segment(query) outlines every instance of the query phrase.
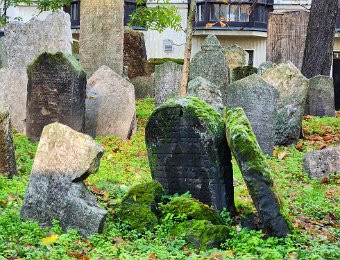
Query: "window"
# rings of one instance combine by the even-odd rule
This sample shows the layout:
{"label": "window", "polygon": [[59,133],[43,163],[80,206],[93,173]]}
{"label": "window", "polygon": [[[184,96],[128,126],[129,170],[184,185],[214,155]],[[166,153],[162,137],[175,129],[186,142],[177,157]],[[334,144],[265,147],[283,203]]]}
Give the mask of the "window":
{"label": "window", "polygon": [[[209,21],[214,22],[221,21],[219,20],[224,20],[234,22],[249,22],[249,13],[250,5],[246,4],[241,5],[239,4],[214,4],[210,3],[208,4],[209,16]],[[196,17],[197,21],[204,21],[205,13],[205,5],[202,5],[202,4],[197,6],[197,13]]]}
{"label": "window", "polygon": [[71,22],[71,27],[74,28],[79,27],[80,25],[80,0],[72,0],[70,4],[70,6],[64,8],[64,11],[70,14]]}
{"label": "window", "polygon": [[[130,15],[137,9],[137,5],[135,0],[125,0],[124,3],[124,25],[127,26],[130,20]],[[146,6],[146,4],[144,4],[141,6]]]}

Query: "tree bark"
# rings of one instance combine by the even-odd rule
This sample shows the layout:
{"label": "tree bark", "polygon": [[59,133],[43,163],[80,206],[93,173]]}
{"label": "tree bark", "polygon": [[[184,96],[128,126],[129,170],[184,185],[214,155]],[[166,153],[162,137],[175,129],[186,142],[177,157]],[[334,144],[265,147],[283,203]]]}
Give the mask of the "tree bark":
{"label": "tree bark", "polygon": [[186,35],[186,39],[185,54],[183,67],[182,72],[182,76],[180,90],[179,96],[182,97],[186,96],[189,74],[189,69],[191,54],[192,45],[193,31],[193,24],[195,16],[196,6],[196,0],[191,0],[189,10],[188,20],[187,24]]}
{"label": "tree bark", "polygon": [[330,76],[331,66],[332,68],[333,48],[336,22],[339,6],[339,0],[313,0],[311,8],[307,32],[307,36],[302,67],[301,73],[307,78],[311,78],[318,75],[323,75]]}

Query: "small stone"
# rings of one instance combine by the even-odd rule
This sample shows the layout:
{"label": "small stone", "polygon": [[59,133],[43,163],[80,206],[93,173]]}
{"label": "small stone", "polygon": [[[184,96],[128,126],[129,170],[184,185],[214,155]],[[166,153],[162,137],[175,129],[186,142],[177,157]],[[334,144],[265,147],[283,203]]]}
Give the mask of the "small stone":
{"label": "small stone", "polygon": [[340,147],[333,147],[322,150],[309,152],[305,154],[303,158],[303,166],[304,170],[308,173],[311,178],[317,179],[329,177],[330,174],[334,173],[339,174],[340,172]]}
{"label": "small stone", "polygon": [[38,221],[42,227],[50,227],[54,219],[59,220],[63,230],[75,229],[83,236],[88,236],[103,230],[106,215],[106,211],[99,206],[96,201],[94,196],[89,192],[83,181],[91,174],[96,173],[99,167],[100,159],[104,152],[103,148],[90,137],[81,133],[76,132],[69,127],[58,123],[54,123],[44,127],[37,150],[21,212],[21,216],[23,220]]}

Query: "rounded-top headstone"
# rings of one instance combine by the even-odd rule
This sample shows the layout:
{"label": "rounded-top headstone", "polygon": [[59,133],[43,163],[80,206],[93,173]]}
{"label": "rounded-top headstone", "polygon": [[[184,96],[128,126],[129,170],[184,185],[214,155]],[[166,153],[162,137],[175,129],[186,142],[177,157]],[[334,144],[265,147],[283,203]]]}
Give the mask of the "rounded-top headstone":
{"label": "rounded-top headstone", "polygon": [[217,50],[221,49],[221,45],[219,41],[215,35],[211,34],[209,34],[205,39],[202,44],[201,47],[202,51],[206,51]]}
{"label": "rounded-top headstone", "polygon": [[223,47],[223,51],[225,55],[227,58],[229,68],[233,69],[233,68],[245,66],[246,65],[248,53],[241,47],[235,44],[224,48]]}

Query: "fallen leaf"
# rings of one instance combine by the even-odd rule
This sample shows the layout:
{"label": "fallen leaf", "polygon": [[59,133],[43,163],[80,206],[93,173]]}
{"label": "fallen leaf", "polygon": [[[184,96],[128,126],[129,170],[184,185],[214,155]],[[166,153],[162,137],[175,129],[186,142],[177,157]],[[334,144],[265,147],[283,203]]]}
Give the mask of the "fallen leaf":
{"label": "fallen leaf", "polygon": [[210,28],[216,24],[217,23],[207,23],[206,26],[206,28]]}
{"label": "fallen leaf", "polygon": [[278,157],[279,160],[281,160],[288,155],[286,153],[285,151],[281,151],[283,152],[279,152],[277,157]]}
{"label": "fallen leaf", "polygon": [[41,239],[41,243],[45,244],[49,244],[56,243],[58,239],[58,235],[54,234],[49,237],[43,238]]}

